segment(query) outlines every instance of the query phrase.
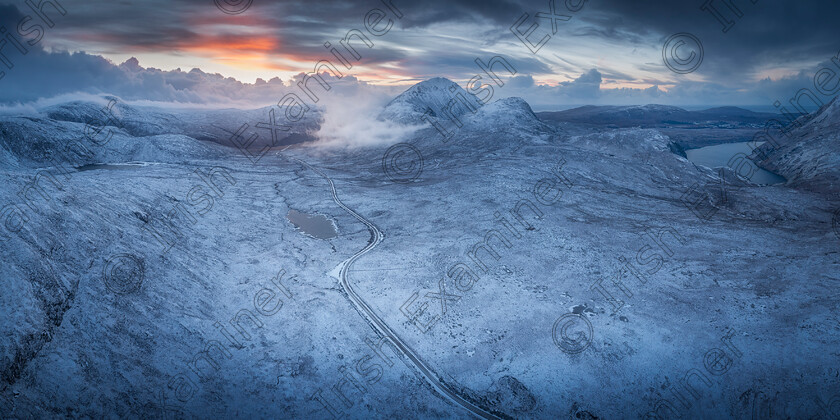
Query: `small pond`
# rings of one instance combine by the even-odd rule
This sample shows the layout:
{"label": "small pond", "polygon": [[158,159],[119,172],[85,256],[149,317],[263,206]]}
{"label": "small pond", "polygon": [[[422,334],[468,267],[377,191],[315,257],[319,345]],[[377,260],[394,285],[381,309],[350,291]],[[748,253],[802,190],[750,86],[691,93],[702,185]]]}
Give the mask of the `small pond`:
{"label": "small pond", "polygon": [[312,215],[292,209],[290,209],[286,217],[300,231],[315,238],[324,239],[329,239],[337,236],[337,229],[334,222],[325,216],[317,214]]}

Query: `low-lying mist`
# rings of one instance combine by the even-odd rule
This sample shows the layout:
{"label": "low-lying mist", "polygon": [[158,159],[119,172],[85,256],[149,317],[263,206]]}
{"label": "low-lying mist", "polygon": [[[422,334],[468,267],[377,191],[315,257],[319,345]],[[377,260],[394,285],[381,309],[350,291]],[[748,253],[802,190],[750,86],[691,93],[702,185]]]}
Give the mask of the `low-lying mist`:
{"label": "low-lying mist", "polygon": [[322,123],[318,131],[311,134],[318,139],[314,145],[321,147],[345,147],[350,148],[393,144],[407,137],[424,125],[402,125],[377,118],[383,108],[392,97],[383,93],[369,92],[359,92],[355,95],[335,95],[325,104]]}

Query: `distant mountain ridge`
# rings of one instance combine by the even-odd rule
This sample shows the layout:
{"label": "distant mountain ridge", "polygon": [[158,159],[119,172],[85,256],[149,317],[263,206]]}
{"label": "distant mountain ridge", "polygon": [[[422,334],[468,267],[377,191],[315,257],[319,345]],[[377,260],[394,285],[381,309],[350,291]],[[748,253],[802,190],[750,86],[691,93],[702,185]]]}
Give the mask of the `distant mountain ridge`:
{"label": "distant mountain ridge", "polygon": [[763,124],[766,120],[778,117],[778,114],[755,112],[741,108],[729,106],[712,108],[698,111],[689,111],[680,107],[654,104],[630,106],[596,106],[590,105],[562,111],[537,113],[538,117],[547,122],[610,126],[619,128],[624,127],[632,127],[653,128],[658,126],[725,123],[744,125],[749,124]]}

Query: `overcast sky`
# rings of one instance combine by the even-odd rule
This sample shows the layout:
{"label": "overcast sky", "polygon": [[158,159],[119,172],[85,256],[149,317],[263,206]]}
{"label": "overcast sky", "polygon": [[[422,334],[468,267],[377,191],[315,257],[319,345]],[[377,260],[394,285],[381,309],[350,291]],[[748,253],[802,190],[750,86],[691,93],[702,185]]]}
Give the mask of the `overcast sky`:
{"label": "overcast sky", "polygon": [[[556,0],[554,14],[571,17],[556,20],[556,33],[552,33],[552,20],[534,17],[538,12],[550,14],[550,1],[486,0],[392,0],[392,8],[379,1],[296,1],[256,0],[240,14],[226,14],[211,0],[82,1],[60,0],[66,16],[47,5],[43,10],[55,24],[51,29],[21,0],[0,0],[0,22],[16,39],[33,41],[35,24],[44,27],[43,39],[22,56],[9,41],[0,51],[15,67],[0,64],[0,69],[8,74],[0,81],[1,100],[27,100],[75,91],[112,93],[154,100],[205,101],[210,94],[223,96],[249,87],[224,78],[206,79],[216,73],[250,85],[259,78],[287,84],[300,72],[311,72],[320,59],[340,65],[324,46],[325,41],[336,46],[349,30],[360,29],[375,44],[371,49],[357,40],[353,42],[361,57],[350,70],[338,68],[358,81],[401,88],[427,78],[444,76],[462,84],[481,71],[473,60],[502,55],[518,70],[515,79],[500,71],[507,84],[498,91],[504,96],[524,96],[536,109],[578,104],[664,103],[682,105],[771,105],[776,98],[784,102],[802,88],[813,88],[813,74],[824,65],[840,71],[830,60],[840,52],[840,2],[828,0],[798,2],[731,0],[740,11],[740,18],[721,0],[712,3],[733,23],[727,33],[711,12],[701,10],[704,0],[673,1],[581,0]],[[694,34],[703,44],[703,61],[694,73],[680,74],[670,71],[663,61],[663,44],[671,35],[682,32]],[[526,32],[533,23],[539,25],[527,39],[536,44],[547,35],[551,37],[536,54],[511,32],[511,26],[527,12],[519,31]],[[383,30],[391,19],[394,23],[388,32],[376,37],[365,29],[365,15],[374,8],[386,14],[376,28]],[[218,0],[230,12],[242,7],[248,0]],[[685,45],[679,53],[687,57],[693,48]],[[16,29],[23,18],[23,32],[22,37]],[[138,60],[119,67],[132,56]],[[194,68],[203,72],[188,74]]]}

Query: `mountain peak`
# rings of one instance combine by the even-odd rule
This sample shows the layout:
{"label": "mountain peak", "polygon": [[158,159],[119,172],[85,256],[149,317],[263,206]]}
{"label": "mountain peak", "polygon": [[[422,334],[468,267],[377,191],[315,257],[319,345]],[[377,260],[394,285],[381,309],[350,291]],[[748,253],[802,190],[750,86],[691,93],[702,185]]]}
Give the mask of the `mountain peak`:
{"label": "mountain peak", "polygon": [[444,77],[435,77],[417,83],[408,90],[414,89],[418,89],[424,87],[434,87],[449,88],[453,85],[457,86],[457,84],[449,79]]}
{"label": "mountain peak", "polygon": [[440,77],[436,77],[415,84],[388,103],[379,118],[406,124],[423,124],[428,118],[443,119],[457,118],[468,112],[473,113],[483,105],[473,95],[468,93],[456,83],[448,79]]}

